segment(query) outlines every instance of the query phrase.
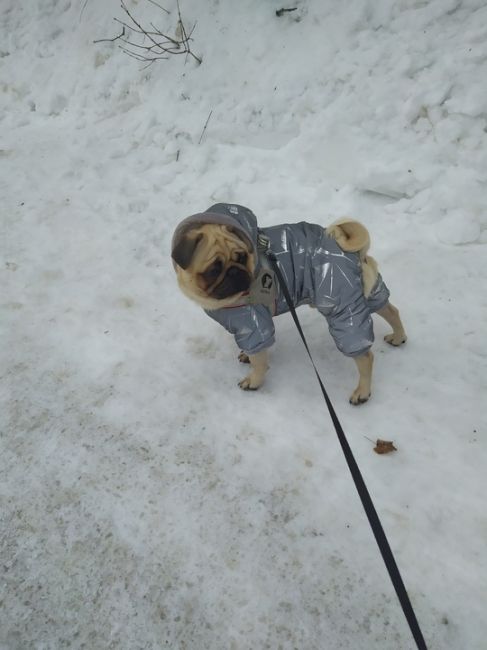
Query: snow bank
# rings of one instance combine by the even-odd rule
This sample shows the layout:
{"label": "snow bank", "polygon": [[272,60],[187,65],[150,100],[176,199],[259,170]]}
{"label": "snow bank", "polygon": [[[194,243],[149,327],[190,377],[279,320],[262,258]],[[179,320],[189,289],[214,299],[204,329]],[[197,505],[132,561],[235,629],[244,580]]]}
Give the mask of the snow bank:
{"label": "snow bank", "polygon": [[[276,321],[278,338],[267,383],[258,394],[243,394],[235,387],[241,373],[231,339],[178,292],[168,254],[172,231],[180,219],[217,201],[240,202],[252,208],[265,225],[304,219],[325,224],[346,213],[363,220],[372,232],[373,249],[410,335],[405,349],[391,350],[381,340],[387,329],[378,321],[373,400],[359,410],[346,403],[354,381],[354,367],[336,352],[323,322],[313,310],[301,311],[303,323],[384,524],[430,649],[485,648],[484,586],[487,573],[485,557],[485,353],[482,342],[486,313],[487,30],[487,9],[481,0],[296,1],[297,11],[276,17],[281,1],[229,3],[181,0],[182,18],[194,29],[191,46],[204,63],[178,56],[146,67],[123,54],[115,43],[92,43],[118,34],[123,13],[117,0],[23,0],[3,3],[0,13],[0,93],[2,229],[1,466],[2,607],[0,645],[6,648],[177,648],[222,650],[256,648],[411,648],[411,639],[349,477],[314,380],[289,318]],[[142,24],[157,23],[174,35],[178,26],[175,1],[165,3],[169,16],[145,0],[126,1]],[[392,457],[376,457],[367,438],[393,439],[399,451]]]}

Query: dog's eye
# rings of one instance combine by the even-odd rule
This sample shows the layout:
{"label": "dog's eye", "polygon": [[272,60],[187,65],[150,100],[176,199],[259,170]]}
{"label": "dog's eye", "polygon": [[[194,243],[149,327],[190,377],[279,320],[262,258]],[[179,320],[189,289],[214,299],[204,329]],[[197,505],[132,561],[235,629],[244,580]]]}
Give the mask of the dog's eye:
{"label": "dog's eye", "polygon": [[248,255],[245,253],[241,252],[237,254],[236,261],[239,264],[244,265],[247,263]]}
{"label": "dog's eye", "polygon": [[221,273],[223,269],[223,265],[221,261],[219,259],[215,262],[205,271],[204,276],[208,278],[214,278],[218,277]]}

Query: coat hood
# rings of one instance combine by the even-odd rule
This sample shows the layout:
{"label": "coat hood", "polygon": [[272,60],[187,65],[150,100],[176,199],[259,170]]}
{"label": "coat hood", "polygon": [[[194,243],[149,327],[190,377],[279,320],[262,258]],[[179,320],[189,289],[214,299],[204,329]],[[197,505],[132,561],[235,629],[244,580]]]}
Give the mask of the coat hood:
{"label": "coat hood", "polygon": [[204,224],[214,224],[225,225],[233,228],[243,235],[250,245],[255,253],[257,252],[257,238],[258,234],[257,221],[256,217],[249,209],[239,205],[218,203],[212,206],[204,212],[195,214],[190,216],[185,219],[177,226],[172,239],[171,252],[173,252],[176,247],[187,232],[194,228]]}

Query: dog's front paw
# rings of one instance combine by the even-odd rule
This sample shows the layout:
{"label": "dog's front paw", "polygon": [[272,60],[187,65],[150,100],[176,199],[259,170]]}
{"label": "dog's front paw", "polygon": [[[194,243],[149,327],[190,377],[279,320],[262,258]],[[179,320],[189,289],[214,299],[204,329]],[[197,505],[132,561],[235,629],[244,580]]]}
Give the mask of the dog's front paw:
{"label": "dog's front paw", "polygon": [[242,363],[248,364],[250,363],[250,359],[248,355],[245,352],[241,351],[238,356],[238,361]]}
{"label": "dog's front paw", "polygon": [[371,393],[369,391],[368,394],[364,392],[358,387],[351,395],[349,400],[350,404],[355,405],[359,405],[364,403],[367,402],[370,397]]}
{"label": "dog's front paw", "polygon": [[407,337],[405,333],[403,332],[401,333],[395,333],[389,334],[384,336],[384,340],[391,345],[395,347],[398,347],[403,344],[407,341]]}
{"label": "dog's front paw", "polygon": [[239,382],[239,387],[243,390],[250,391],[254,391],[258,389],[260,387],[262,382],[259,382],[255,380],[252,376],[253,375],[249,375]]}
{"label": "dog's front paw", "polygon": [[264,381],[268,365],[268,351],[265,349],[255,354],[248,354],[241,352],[239,356],[239,360],[245,363],[247,359],[251,366],[251,371],[248,376],[239,382],[240,388],[244,390],[256,390],[261,386]]}

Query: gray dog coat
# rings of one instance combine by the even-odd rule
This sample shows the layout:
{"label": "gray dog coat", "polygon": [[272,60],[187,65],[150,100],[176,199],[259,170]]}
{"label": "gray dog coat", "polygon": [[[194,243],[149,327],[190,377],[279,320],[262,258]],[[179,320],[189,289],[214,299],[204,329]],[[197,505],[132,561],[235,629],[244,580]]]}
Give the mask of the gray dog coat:
{"label": "gray dog coat", "polygon": [[173,240],[173,249],[185,232],[196,224],[217,223],[230,226],[240,233],[252,245],[257,261],[255,275],[249,291],[236,306],[204,311],[234,336],[237,346],[246,353],[251,355],[271,346],[275,340],[273,317],[289,311],[285,298],[268,263],[260,241],[265,243],[276,256],[295,307],[311,303],[326,318],[329,330],[339,350],[347,356],[360,356],[368,351],[374,340],[372,313],[381,309],[388,301],[389,291],[380,274],[369,296],[365,297],[363,289],[361,263],[358,253],[342,251],[333,237],[328,236],[322,226],[305,222],[258,228],[256,218],[252,211],[240,205],[219,203],[212,206],[205,212],[187,218],[177,227]]}

